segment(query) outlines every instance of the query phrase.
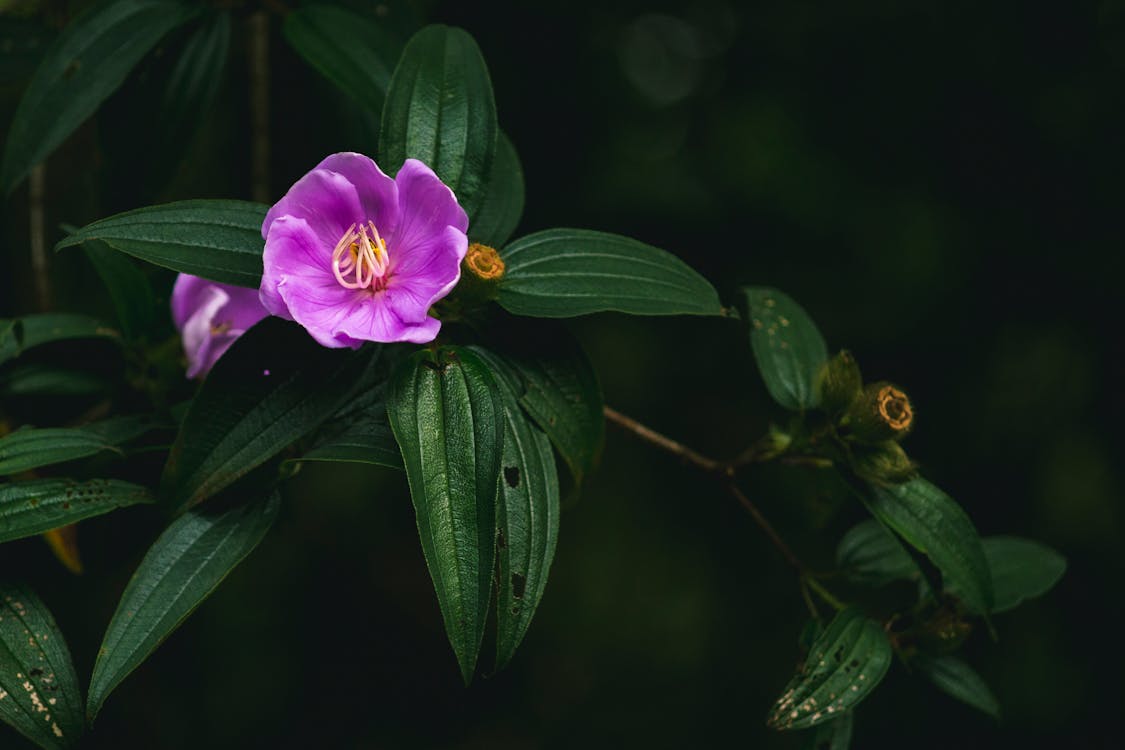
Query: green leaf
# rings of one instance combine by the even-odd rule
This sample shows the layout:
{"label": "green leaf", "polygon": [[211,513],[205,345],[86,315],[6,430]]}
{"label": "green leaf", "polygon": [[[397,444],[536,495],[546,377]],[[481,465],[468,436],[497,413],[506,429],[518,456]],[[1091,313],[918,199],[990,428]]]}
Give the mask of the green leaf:
{"label": "green leaf", "polygon": [[120,341],[120,334],[96,319],[84,315],[64,313],[49,313],[28,315],[15,319],[0,319],[0,364],[16,357],[28,350],[41,345],[68,340],[91,338],[100,338],[115,341]]}
{"label": "green leaf", "polygon": [[994,593],[994,604],[991,611],[995,613],[1007,611],[1014,608],[1024,601],[1046,594],[1062,577],[1067,567],[1066,559],[1050,547],[1031,540],[1009,536],[994,536],[983,539],[984,553],[990,569]]}
{"label": "green leaf", "polygon": [[118,480],[97,479],[80,482],[64,479],[41,479],[0,484],[0,543],[37,534],[131,505],[152,502],[152,497],[144,487]]}
{"label": "green leaf", "polygon": [[1000,716],[1000,706],[997,698],[978,673],[962,660],[953,656],[938,656],[918,655],[911,663],[938,688],[949,695],[999,720]]}
{"label": "green leaf", "polygon": [[259,287],[263,268],[262,256],[264,245],[261,229],[268,207],[260,204],[233,200],[187,200],[132,210],[91,223],[59,242],[55,249],[78,245],[92,239],[101,240],[114,249],[163,267],[220,282],[252,288]]}
{"label": "green leaf", "polygon": [[557,329],[543,339],[548,343],[517,353],[504,352],[503,360],[518,376],[521,389],[519,403],[540,428],[546,433],[579,483],[594,466],[604,443],[604,404],[599,382],[591,364],[576,340],[563,330]]}
{"label": "green leaf", "polygon": [[778,730],[803,729],[831,721],[853,708],[869,694],[885,675],[893,656],[892,648],[882,627],[856,610],[849,608],[838,613],[824,632],[815,641],[806,659],[773,708],[768,720],[770,726]]}
{"label": "green leaf", "polygon": [[163,102],[157,114],[158,122],[157,128],[167,143],[176,144],[182,149],[189,144],[210,111],[220,87],[229,52],[232,27],[230,12],[211,12],[186,40],[163,88]]}
{"label": "green leaf", "polygon": [[59,367],[41,363],[30,363],[15,366],[0,376],[0,394],[10,397],[35,396],[91,396],[103,393],[107,388],[106,380],[96,374]]}
{"label": "green leaf", "polygon": [[854,716],[852,712],[846,712],[840,717],[819,725],[805,732],[802,738],[802,749],[807,750],[848,750],[851,744]]}
{"label": "green leaf", "polygon": [[417,32],[406,45],[395,69],[386,98],[381,125],[379,151],[384,168],[396,171],[408,157],[418,159],[430,167],[453,192],[469,216],[475,216],[483,201],[486,181],[490,174],[497,146],[497,118],[491,82],[486,64],[474,39],[464,30],[441,25],[430,25]]}
{"label": "green leaf", "polygon": [[28,428],[16,431],[0,439],[0,475],[10,475],[49,465],[85,458],[106,450],[113,450],[114,446],[96,433],[77,428]]}
{"label": "green leaf", "polygon": [[420,351],[397,368],[388,396],[388,415],[404,459],[422,547],[435,588],[448,636],[466,683],[470,682],[477,662],[487,617],[495,553],[495,513],[502,453],[504,413],[499,387],[486,365],[470,350],[450,346],[436,351]]}
{"label": "green leaf", "polygon": [[4,583],[0,585],[0,718],[44,750],[62,750],[76,746],[84,731],[81,692],[73,663],[64,639],[48,609],[30,589],[20,584]]}
{"label": "green leaf", "polygon": [[500,284],[498,301],[508,312],[523,316],[557,318],[611,311],[640,315],[723,315],[723,309],[716,291],[709,282],[675,256],[665,251],[623,236],[580,229],[549,229],[515,240],[500,252],[507,268]]}
{"label": "green leaf", "polygon": [[384,389],[375,387],[364,392],[354,404],[350,404],[345,408],[349,416],[338,415],[327,423],[318,436],[312,448],[301,457],[300,461],[316,461],[361,463],[403,470],[402,455],[389,424]]}
{"label": "green leaf", "polygon": [[147,277],[132,261],[102,242],[91,240],[84,244],[84,250],[108,292],[122,330],[128,339],[134,339],[149,332],[158,318],[156,297]]}
{"label": "green leaf", "polygon": [[401,51],[401,44],[368,18],[347,8],[329,5],[309,5],[294,10],[286,15],[282,30],[283,36],[299,55],[358,104],[379,115],[390,84],[395,62]]}
{"label": "green leaf", "polygon": [[749,309],[751,346],[760,372],[769,393],[782,407],[797,411],[815,407],[819,404],[819,394],[816,385],[817,376],[828,358],[826,343],[818,328],[803,308],[788,296],[776,289],[760,287],[748,287],[743,289]]}
{"label": "green leaf", "polygon": [[920,478],[892,487],[872,486],[864,496],[868,508],[875,517],[909,544],[927,556],[941,572],[945,588],[956,592],[971,611],[987,616],[992,609],[994,597],[991,575],[980,538],[970,519],[950,497],[928,481]]}
{"label": "green leaf", "polygon": [[897,538],[877,520],[869,519],[858,524],[848,531],[841,540],[836,550],[836,564],[852,582],[871,587],[880,587],[896,580],[915,580],[920,578],[918,568]]}
{"label": "green leaf", "polygon": [[201,387],[181,425],[161,480],[161,500],[177,513],[217,493],[300,438],[312,432],[350,399],[356,386],[377,360],[381,347],[370,347],[361,352],[322,347],[297,324],[269,317],[241,336],[215,365]]}
{"label": "green leaf", "polygon": [[210,509],[190,511],[173,522],[154,543],[129,582],[108,627],[98,654],[90,686],[87,714],[93,720],[112,691],[133,671],[207,599],[227,576],[261,541],[276,519],[280,505],[279,495],[275,491],[264,498],[219,511]]}
{"label": "green leaf", "polygon": [[118,0],[98,5],[69,24],[50,47],[23,95],[12,121],[0,171],[0,181],[6,193],[11,191],[35,165],[42,161],[91,115],[105,99],[121,85],[132,68],[171,30],[188,20],[196,12],[191,4],[150,0]]}
{"label": "green leaf", "polygon": [[509,663],[527,631],[544,592],[558,537],[560,497],[554,456],[549,439],[540,429],[530,423],[518,403],[517,377],[498,356],[482,349],[474,348],[491,370],[502,392],[504,411],[503,454],[497,512],[497,544],[499,567],[497,602],[497,670]]}
{"label": "green leaf", "polygon": [[509,238],[518,225],[524,209],[525,197],[524,176],[517,152],[509,137],[500,131],[494,161],[484,188],[483,199],[475,215],[471,216],[468,233],[472,240],[496,248],[501,247]]}

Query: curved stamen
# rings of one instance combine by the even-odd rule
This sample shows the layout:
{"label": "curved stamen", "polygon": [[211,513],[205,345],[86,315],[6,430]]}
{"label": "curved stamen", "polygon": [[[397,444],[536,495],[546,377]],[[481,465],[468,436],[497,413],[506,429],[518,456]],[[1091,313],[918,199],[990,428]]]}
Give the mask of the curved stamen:
{"label": "curved stamen", "polygon": [[389,254],[385,242],[371,220],[364,225],[351,225],[338,242],[332,253],[332,268],[334,276],[340,285],[349,289],[369,288],[373,286],[376,290],[384,288],[389,262]]}

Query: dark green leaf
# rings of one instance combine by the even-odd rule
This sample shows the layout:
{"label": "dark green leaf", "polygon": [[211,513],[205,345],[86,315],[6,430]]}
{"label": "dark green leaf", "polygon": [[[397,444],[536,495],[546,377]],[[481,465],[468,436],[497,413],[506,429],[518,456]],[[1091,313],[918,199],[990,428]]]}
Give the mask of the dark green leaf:
{"label": "dark green leaf", "polygon": [[100,104],[122,84],[129,72],[169,31],[187,20],[196,11],[192,4],[151,0],[118,0],[110,3],[102,3],[71,22],[50,47],[23,95],[11,124],[0,177],[5,192],[10,192],[35,165],[42,161],[97,109]]}
{"label": "dark green leaf", "polygon": [[892,648],[882,627],[853,608],[840,611],[813,645],[804,663],[790,682],[772,710],[768,722],[771,727],[782,730],[807,728],[836,719],[862,701],[883,678],[893,658]]}
{"label": "dark green leaf", "polygon": [[61,463],[91,456],[105,450],[113,450],[113,445],[96,433],[79,428],[30,428],[18,430],[0,439],[0,475],[10,475],[53,464]]}
{"label": "dark green leaf", "polygon": [[420,351],[401,365],[395,375],[388,395],[388,416],[403,454],[424,555],[435,587],[446,630],[466,683],[472,680],[487,618],[495,553],[495,513],[502,454],[504,411],[498,386],[488,368],[474,352],[450,346],[436,351]]}
{"label": "dark green leaf", "polygon": [[15,366],[0,376],[0,393],[9,397],[32,396],[90,396],[103,393],[107,387],[106,381],[101,377],[92,373],[67,369],[42,363],[29,363],[25,365]]}
{"label": "dark green leaf", "polygon": [[757,365],[770,395],[782,406],[791,410],[804,410],[818,405],[819,397],[816,381],[821,368],[828,359],[827,346],[819,330],[804,309],[788,296],[776,289],[759,287],[743,288],[749,309],[751,343]]}
{"label": "dark green leaf", "polygon": [[558,537],[560,497],[554,455],[548,437],[530,422],[518,403],[517,376],[509,370],[501,358],[485,350],[474,348],[491,370],[502,392],[504,408],[504,444],[497,512],[497,544],[499,567],[497,610],[497,669],[504,667],[511,659],[527,631],[545,588]]}
{"label": "dark green leaf", "polygon": [[222,511],[196,510],[186,513],[171,524],[153,544],[127,586],[104,637],[93,672],[86,714],[93,720],[110,693],[134,670],[206,600],[234,568],[260,543],[277,516],[281,501],[275,491],[265,498]]}
{"label": "dark green leaf", "polygon": [[170,454],[161,482],[162,502],[179,512],[213,495],[321,425],[353,395],[353,390],[378,359],[379,347],[371,347],[362,352],[322,347],[297,324],[269,317],[240,337],[216,364],[204,382],[187,413]]}
{"label": "dark green leaf", "polygon": [[506,133],[500,132],[494,161],[484,189],[484,197],[475,215],[470,217],[469,234],[472,240],[496,248],[501,247],[509,238],[518,225],[524,209],[525,191],[523,171],[515,148]]}
{"label": "dark green leaf", "polygon": [[148,279],[132,260],[100,241],[90,240],[84,244],[84,251],[108,291],[121,327],[127,338],[134,339],[148,332],[158,318],[156,298]]}
{"label": "dark green leaf", "polygon": [[158,114],[158,129],[167,143],[175,144],[182,149],[189,144],[206,116],[210,111],[220,87],[229,52],[231,35],[231,18],[229,12],[211,12],[205,20],[194,30],[185,43],[163,89],[163,102]]}
{"label": "dark green leaf", "polygon": [[81,690],[66,643],[51,614],[39,598],[28,587],[4,582],[0,587],[0,718],[38,746],[47,750],[62,750],[76,746],[84,731]]}
{"label": "dark green leaf", "polygon": [[876,520],[870,519],[858,524],[848,531],[841,540],[836,551],[837,567],[843,570],[850,580],[856,583],[872,587],[879,587],[896,580],[912,580],[920,578],[918,568],[893,533]]}
{"label": "dark green leaf", "polygon": [[430,25],[417,32],[408,42],[395,69],[386,98],[381,125],[379,154],[384,167],[394,171],[408,158],[418,159],[430,167],[454,192],[469,216],[475,216],[484,198],[484,186],[491,171],[497,145],[497,120],[492,88],[487,67],[475,40],[464,30],[441,25]]}
{"label": "dark green leaf", "polygon": [[0,484],[0,543],[37,534],[131,505],[152,502],[152,497],[144,487],[121,481],[99,479],[80,482],[64,479],[41,479]]}
{"label": "dark green leaf", "polygon": [[312,448],[301,457],[300,461],[316,461],[361,463],[403,470],[402,456],[388,420],[384,388],[373,388],[362,394],[356,402],[345,407],[349,416],[338,415],[327,423],[318,436]]}
{"label": "dark green leaf", "polygon": [[0,319],[0,364],[16,357],[25,351],[41,345],[60,341],[89,338],[101,338],[116,341],[120,340],[120,334],[96,319],[83,315],[63,313],[49,313],[28,315],[15,319]]}
{"label": "dark green leaf", "polygon": [[381,112],[384,98],[390,84],[392,72],[401,50],[401,44],[368,17],[343,7],[328,5],[310,5],[293,10],[286,16],[282,32],[289,44],[311,65],[357,103],[377,115]]}
{"label": "dark green leaf", "polygon": [[230,200],[189,200],[136,209],[94,222],[78,230],[58,243],[56,249],[77,245],[92,239],[100,240],[115,249],[154,264],[215,281],[253,288],[260,286],[263,265],[262,258],[264,244],[261,228],[268,206],[249,202]]}
{"label": "dark green leaf", "polygon": [[1059,581],[1065,572],[1067,563],[1064,557],[1046,545],[1031,540],[1010,536],[994,536],[983,539],[984,552],[990,568],[994,593],[992,612],[1003,612],[1014,608],[1024,601],[1045,594]]}
{"label": "dark green leaf", "polygon": [[999,720],[1000,716],[1000,706],[996,697],[977,672],[962,660],[953,656],[935,656],[919,655],[911,663],[938,688],[949,695]]}
{"label": "dark green leaf", "polygon": [[988,565],[980,538],[970,519],[950,497],[926,480],[920,478],[894,487],[873,487],[864,495],[867,505],[872,514],[909,544],[927,556],[941,572],[945,588],[956,592],[971,611],[987,616],[993,606],[993,587]]}
{"label": "dark green leaf", "polygon": [[853,731],[853,712],[846,712],[841,716],[829,722],[819,725],[805,732],[802,738],[802,750],[846,750],[850,747]]}
{"label": "dark green leaf", "polygon": [[623,236],[580,229],[550,229],[521,238],[508,245],[500,252],[507,268],[501,281],[498,302],[512,314],[534,317],[570,317],[608,311],[615,311],[640,315],[723,315],[723,310],[717,293],[709,282],[675,256],[665,251]]}

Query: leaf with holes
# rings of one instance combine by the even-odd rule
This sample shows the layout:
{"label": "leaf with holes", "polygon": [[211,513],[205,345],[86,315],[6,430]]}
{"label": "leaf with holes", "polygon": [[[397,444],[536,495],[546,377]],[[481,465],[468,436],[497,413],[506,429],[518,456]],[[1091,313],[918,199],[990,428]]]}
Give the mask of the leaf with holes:
{"label": "leaf with holes", "polygon": [[77,746],[84,731],[81,690],[66,643],[51,614],[39,598],[26,586],[10,583],[0,583],[0,718],[44,750],[63,750]]}
{"label": "leaf with holes", "polygon": [[466,683],[471,681],[479,654],[487,618],[495,554],[495,512],[503,445],[504,408],[498,384],[477,353],[455,346],[417,352],[397,369],[388,393],[388,412],[394,433],[401,448],[415,510],[421,545],[434,584],[448,636]]}
{"label": "leaf with holes", "polygon": [[962,660],[953,656],[937,656],[919,655],[910,663],[939,689],[958,700],[999,720],[1000,716],[1000,706],[997,698],[978,673]]}
{"label": "leaf with holes", "polygon": [[782,407],[797,411],[818,406],[819,396],[816,381],[821,369],[828,359],[827,346],[818,328],[804,309],[787,295],[775,289],[762,287],[748,287],[743,289],[748,305],[751,345],[758,368],[769,393]]}
{"label": "leaf with holes", "polygon": [[820,724],[804,733],[801,747],[805,750],[846,750],[850,747],[853,731],[853,712],[848,712],[837,718],[825,723]]}
{"label": "leaf with holes", "polygon": [[233,569],[258,546],[276,519],[280,505],[279,496],[274,492],[263,498],[228,509],[189,511],[173,522],[154,543],[129,582],[108,627],[99,652],[91,680],[87,711],[91,721],[97,715],[109,694],[134,670],[210,596]]}
{"label": "leaf with holes", "polygon": [[885,675],[893,656],[892,647],[882,627],[857,610],[849,608],[838,613],[826,629],[815,641],[806,659],[771,711],[768,722],[771,727],[782,730],[803,729],[831,721],[852,709],[869,694]]}
{"label": "leaf with holes", "polygon": [[80,482],[64,479],[40,479],[0,484],[0,543],[41,533],[88,518],[137,504],[150,503],[154,500],[146,488],[123,481],[99,479]]}

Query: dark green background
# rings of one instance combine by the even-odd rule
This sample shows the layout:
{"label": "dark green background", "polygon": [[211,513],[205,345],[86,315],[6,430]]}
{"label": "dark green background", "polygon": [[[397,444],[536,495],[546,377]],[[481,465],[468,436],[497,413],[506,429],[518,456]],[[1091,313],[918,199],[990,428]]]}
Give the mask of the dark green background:
{"label": "dark green background", "polygon": [[[861,1],[847,3],[577,2],[562,4],[445,2],[381,16],[391,28],[410,28],[412,16],[462,25],[476,36],[491,67],[502,125],[521,152],[529,189],[521,233],[556,225],[618,231],[667,248],[709,276],[729,302],[740,284],[777,285],[801,301],[818,320],[832,348],[850,347],[869,377],[892,379],[913,395],[919,419],[907,446],[927,475],[961,501],[983,534],[1012,533],[1043,540],[1069,557],[1070,571],[1052,595],[997,618],[998,643],[974,632],[966,651],[1000,697],[1006,717],[1001,728],[896,668],[857,714],[855,748],[1117,747],[1123,683],[1121,428],[1125,415],[1120,293],[1125,116],[1125,3],[1029,4]],[[706,480],[611,429],[601,467],[564,509],[558,554],[537,620],[509,670],[462,688],[419,549],[403,476],[345,467],[310,467],[287,487],[288,506],[277,529],[211,600],[106,704],[90,746],[112,748],[340,747],[796,747],[798,738],[767,731],[764,716],[793,669],[804,608],[790,571],[741,509]],[[178,197],[250,197],[244,35],[240,21],[219,100],[193,143],[165,141],[152,108],[176,37],[49,162],[49,223],[80,224],[117,210]],[[711,455],[731,456],[781,415],[764,393],[741,328],[729,320],[600,317],[573,325],[597,365],[610,404]],[[36,538],[0,548],[0,570],[31,580],[53,609],[86,676],[117,597],[160,522],[155,513],[136,509],[82,524],[86,576],[69,577]],[[273,19],[272,195],[277,196],[327,153],[374,144],[366,119],[284,46]],[[863,513],[831,484],[793,469],[748,473],[744,487],[814,567],[828,566],[838,537]],[[35,308],[27,273],[25,187],[6,202],[0,260],[0,316]],[[0,83],[5,127],[47,32],[41,20],[5,21]],[[107,309],[93,272],[73,252],[53,258],[57,309]],[[20,742],[0,729],[0,747]]]}

